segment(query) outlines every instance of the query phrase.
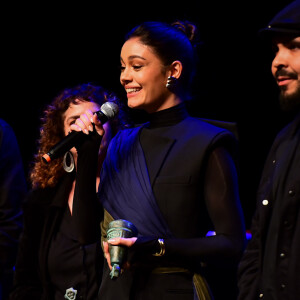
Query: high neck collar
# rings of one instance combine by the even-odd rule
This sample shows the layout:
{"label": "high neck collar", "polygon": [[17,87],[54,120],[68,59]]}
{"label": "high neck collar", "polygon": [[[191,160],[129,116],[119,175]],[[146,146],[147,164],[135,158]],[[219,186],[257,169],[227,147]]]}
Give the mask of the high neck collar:
{"label": "high neck collar", "polygon": [[170,126],[174,125],[178,123],[188,117],[188,113],[187,111],[184,103],[181,103],[177,105],[167,109],[163,110],[150,114],[149,115],[149,124],[148,128],[156,128]]}

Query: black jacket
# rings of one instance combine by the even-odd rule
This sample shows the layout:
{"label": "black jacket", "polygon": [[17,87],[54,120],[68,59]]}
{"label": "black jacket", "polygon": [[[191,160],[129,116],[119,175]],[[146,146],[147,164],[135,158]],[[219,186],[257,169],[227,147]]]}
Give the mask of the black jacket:
{"label": "black jacket", "polygon": [[22,229],[22,203],[25,198],[27,190],[26,182],[23,168],[23,164],[19,148],[16,137],[11,127],[4,120],[0,120],[0,246],[0,276],[8,268],[12,269],[14,265],[16,257],[18,239]]}
{"label": "black jacket", "polygon": [[[203,189],[207,158],[216,147],[223,147],[231,150],[235,145],[233,137],[228,131],[210,125],[196,118],[187,117],[171,126],[159,126],[154,128],[151,122],[149,129],[145,128],[140,137],[148,168],[149,177],[158,206],[171,231],[176,238],[165,241],[169,254],[155,262],[163,266],[172,264],[178,266],[192,264],[194,268],[201,259],[205,260],[209,257],[220,258],[226,253],[238,257],[241,253],[242,235],[236,234],[239,246],[231,248],[232,252],[228,253],[222,241],[222,235],[209,239],[203,238],[207,232],[213,228],[210,222],[204,197]],[[125,271],[118,280],[112,281],[105,272],[99,294],[99,299],[154,299],[163,299],[170,297],[170,299],[194,299],[191,274],[180,273],[166,274],[151,273],[151,269],[155,265],[153,261],[149,270],[143,269],[138,275],[134,274],[134,283],[130,279],[131,274]],[[242,217],[238,208],[239,204],[231,198],[226,204],[221,201],[216,204],[217,208],[226,206],[220,213],[225,218],[215,217],[220,221],[219,225],[229,222],[236,228],[242,228]],[[226,232],[225,225],[222,229],[217,227],[215,231]],[[126,295],[132,286],[131,292],[134,292],[134,297]],[[214,274],[214,282],[218,275],[216,270]],[[225,281],[233,274],[226,274]],[[149,265],[150,258],[143,262]],[[121,217],[129,219],[127,215]],[[223,259],[229,261],[228,257]]]}
{"label": "black jacket", "polygon": [[8,298],[9,291],[12,285],[13,277],[13,269],[16,259],[19,236],[22,230],[22,212],[21,207],[26,195],[27,189],[26,181],[24,173],[21,155],[16,137],[14,132],[10,125],[0,118],[0,298],[4,300]]}
{"label": "black jacket", "polygon": [[[277,295],[277,299],[296,299],[295,297],[300,295],[300,262],[299,258],[300,248],[300,214],[299,214],[300,202],[300,113],[294,121],[284,128],[277,136],[271,148],[265,164],[258,191],[257,204],[257,208],[252,223],[251,231],[252,237],[245,251],[239,267],[239,299],[244,300],[258,299],[259,296],[263,299],[272,299],[266,285],[270,276],[264,276],[263,265],[268,269],[274,265],[274,280],[273,287],[274,291]],[[270,233],[270,227],[279,229]],[[273,242],[276,237],[277,239],[276,243]],[[271,247],[269,243],[276,245]],[[275,258],[270,260],[271,255]],[[267,265],[264,259],[267,259]]]}

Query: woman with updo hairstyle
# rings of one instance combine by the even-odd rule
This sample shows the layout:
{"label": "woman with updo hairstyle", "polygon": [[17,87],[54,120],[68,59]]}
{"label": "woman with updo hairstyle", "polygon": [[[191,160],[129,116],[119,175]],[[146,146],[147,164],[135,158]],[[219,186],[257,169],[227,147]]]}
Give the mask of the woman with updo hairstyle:
{"label": "woman with updo hairstyle", "polygon": [[[196,37],[196,27],[191,23],[177,21],[171,25],[161,22],[145,22],[136,27],[127,34],[120,54],[121,66],[120,81],[126,92],[128,108],[146,111],[148,122],[129,128],[120,130],[111,141],[101,171],[98,196],[104,208],[104,219],[101,225],[104,253],[107,263],[104,264],[103,277],[99,292],[99,299],[137,300],[158,299],[218,299],[206,276],[215,267],[236,266],[244,248],[245,238],[244,220],[240,202],[235,157],[237,142],[233,133],[202,120],[189,115],[185,103],[188,98],[197,60],[192,42]],[[106,234],[111,220],[128,220],[139,232],[133,237],[112,236]],[[111,250],[118,246],[127,249],[127,255],[120,267],[111,261]],[[91,123],[77,123],[72,126],[72,130],[85,130]],[[95,130],[101,134],[102,124],[95,124]],[[225,290],[220,299],[228,298],[233,299]],[[208,231],[213,231],[214,235],[208,235]]]}
{"label": "woman with updo hairstyle", "polygon": [[[138,37],[143,44],[151,47],[160,59],[164,67],[168,67],[173,61],[179,60],[184,67],[177,86],[182,86],[181,92],[184,92],[183,97],[190,97],[189,90],[196,72],[197,60],[197,47],[199,42],[197,33],[197,29],[195,25],[187,21],[183,22],[181,21],[177,21],[171,24],[173,25],[158,23],[160,22],[146,22],[135,28],[125,36],[126,41],[130,38]],[[165,27],[163,31],[163,27]]]}

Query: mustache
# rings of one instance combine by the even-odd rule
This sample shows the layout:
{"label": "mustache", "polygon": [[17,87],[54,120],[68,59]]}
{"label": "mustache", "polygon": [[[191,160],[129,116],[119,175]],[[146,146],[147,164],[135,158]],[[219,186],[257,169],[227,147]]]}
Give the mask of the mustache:
{"label": "mustache", "polygon": [[296,73],[290,72],[284,69],[280,69],[276,71],[275,74],[276,79],[280,76],[284,76],[288,77],[292,79],[297,79],[298,77]]}

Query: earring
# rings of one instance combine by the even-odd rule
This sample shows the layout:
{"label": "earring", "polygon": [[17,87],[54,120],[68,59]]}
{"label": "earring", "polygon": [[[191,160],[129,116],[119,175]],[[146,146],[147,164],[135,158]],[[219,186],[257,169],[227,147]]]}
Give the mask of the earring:
{"label": "earring", "polygon": [[73,154],[69,151],[67,151],[64,156],[63,159],[63,167],[66,172],[70,173],[74,170],[75,166]]}
{"label": "earring", "polygon": [[171,89],[175,87],[177,83],[177,79],[175,77],[171,76],[169,76],[167,80],[166,87],[169,89]]}

